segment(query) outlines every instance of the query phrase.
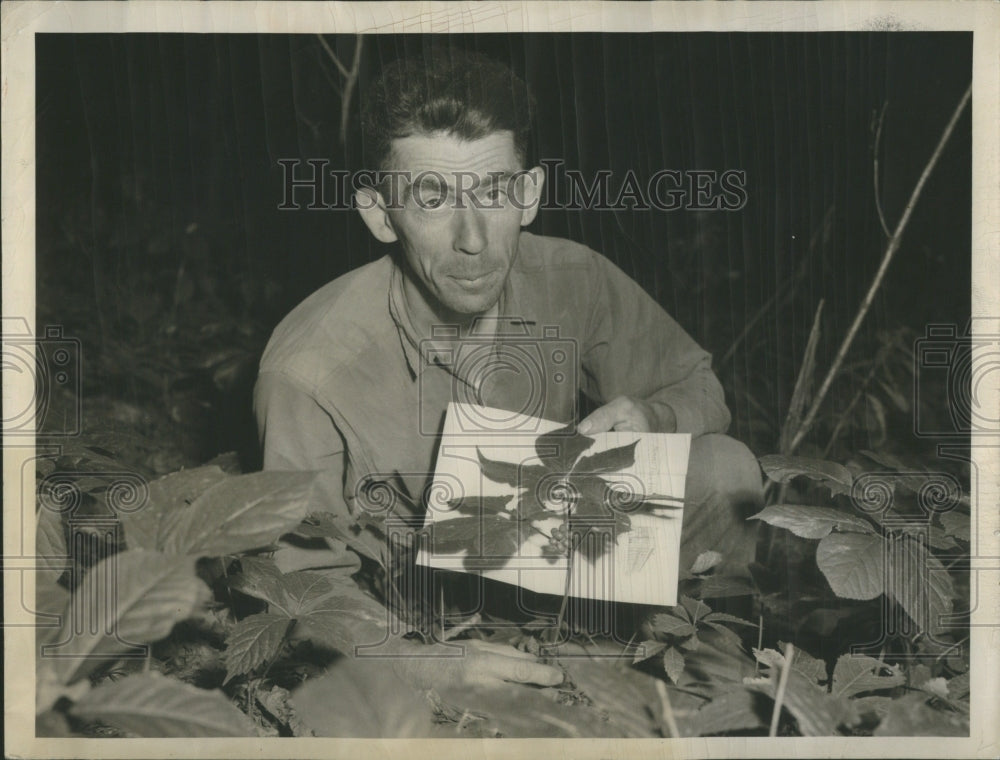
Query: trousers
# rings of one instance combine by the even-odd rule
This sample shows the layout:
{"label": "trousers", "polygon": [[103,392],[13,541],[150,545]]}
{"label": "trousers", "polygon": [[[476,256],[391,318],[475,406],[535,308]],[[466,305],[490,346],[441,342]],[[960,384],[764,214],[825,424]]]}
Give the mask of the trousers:
{"label": "trousers", "polygon": [[685,486],[685,503],[681,535],[680,572],[682,578],[701,553],[714,550],[723,556],[715,572],[744,577],[749,577],[749,564],[754,560],[759,522],[746,519],[762,508],[764,495],[762,471],[755,456],[743,443],[723,434],[706,434],[692,440]]}

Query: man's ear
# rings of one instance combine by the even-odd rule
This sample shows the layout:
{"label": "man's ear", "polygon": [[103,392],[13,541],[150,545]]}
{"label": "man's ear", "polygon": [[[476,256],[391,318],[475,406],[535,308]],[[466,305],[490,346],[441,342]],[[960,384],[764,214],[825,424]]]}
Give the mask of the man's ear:
{"label": "man's ear", "polygon": [[519,173],[517,180],[519,187],[517,191],[519,198],[518,202],[522,210],[520,226],[527,226],[534,220],[537,215],[541,199],[542,190],[544,183],[544,170],[540,165],[533,168]]}
{"label": "man's ear", "polygon": [[379,192],[369,186],[357,190],[354,195],[354,203],[363,221],[377,240],[383,243],[394,243],[398,238],[392,225],[384,200]]}

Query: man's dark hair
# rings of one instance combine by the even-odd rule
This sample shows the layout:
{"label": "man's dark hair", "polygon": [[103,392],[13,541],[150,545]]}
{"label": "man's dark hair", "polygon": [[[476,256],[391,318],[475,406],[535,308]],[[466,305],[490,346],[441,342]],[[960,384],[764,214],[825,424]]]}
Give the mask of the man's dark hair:
{"label": "man's dark hair", "polygon": [[388,64],[374,83],[363,91],[362,122],[365,154],[369,167],[386,170],[393,139],[441,132],[467,140],[476,140],[499,131],[512,131],[518,159],[523,163],[527,161],[529,137],[534,116],[534,102],[525,82],[504,64],[477,52],[451,48],[437,50],[424,57],[399,59]]}

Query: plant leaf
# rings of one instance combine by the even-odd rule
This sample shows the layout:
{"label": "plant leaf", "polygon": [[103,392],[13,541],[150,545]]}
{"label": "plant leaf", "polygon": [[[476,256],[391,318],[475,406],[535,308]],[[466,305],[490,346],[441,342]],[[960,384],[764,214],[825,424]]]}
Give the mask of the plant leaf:
{"label": "plant leaf", "polygon": [[886,716],[874,732],[874,736],[969,736],[969,722],[968,717],[958,713],[934,709],[926,703],[928,695],[924,693],[912,693],[893,700],[888,708]]}
{"label": "plant leaf", "polygon": [[754,698],[754,694],[741,686],[726,691],[698,710],[685,722],[686,736],[702,736],[758,728],[763,725],[756,703],[757,700],[764,701],[762,697]]}
{"label": "plant leaf", "polygon": [[668,647],[666,643],[653,640],[645,640],[638,645],[642,648],[637,648],[632,660],[633,664],[644,661],[658,654]]}
{"label": "plant leaf", "polygon": [[354,551],[377,561],[381,561],[378,553],[373,550],[357,531],[361,527],[357,521],[344,515],[337,514],[327,511],[319,511],[307,515],[299,526],[294,529],[294,533],[309,538],[332,538],[342,542]]}
{"label": "plant leaf", "polygon": [[102,664],[131,650],[141,655],[140,646],[160,640],[169,634],[175,623],[187,618],[210,598],[209,589],[195,573],[195,558],[174,556],[146,551],[125,551],[101,561],[87,572],[74,594],[73,606],[84,615],[84,621],[68,611],[58,638],[59,643],[42,653],[42,660],[50,662],[61,682],[70,683]]}
{"label": "plant leaf", "polygon": [[885,591],[884,563],[885,543],[881,536],[855,533],[833,533],[821,539],[816,553],[817,564],[835,593],[842,598],[864,600],[874,598]]}
{"label": "plant leaf", "polygon": [[318,736],[354,738],[416,738],[430,736],[434,718],[429,702],[422,698],[393,672],[392,660],[372,658],[347,658],[334,664],[326,674],[308,680],[292,693],[292,701],[297,714]]}
{"label": "plant leaf", "polygon": [[681,637],[693,635],[696,631],[695,626],[689,621],[681,618],[671,613],[659,613],[652,616],[650,621],[650,625],[655,632],[666,635]]}
{"label": "plant leaf", "polygon": [[705,599],[723,598],[727,597],[749,595],[753,594],[755,590],[753,584],[747,579],[736,576],[729,576],[709,575],[700,580],[697,591],[699,597]]}
{"label": "plant leaf", "polygon": [[256,614],[244,618],[231,629],[226,639],[225,662],[227,673],[224,684],[229,682],[234,677],[251,672],[263,663],[272,659],[280,649],[286,634],[293,621],[284,615],[266,614]]}
{"label": "plant leaf", "polygon": [[706,572],[722,562],[723,557],[719,552],[713,551],[706,551],[699,554],[689,570],[690,574],[697,575]]}
{"label": "plant leaf", "polygon": [[857,533],[875,533],[874,529],[869,522],[864,519],[836,509],[819,507],[783,504],[769,506],[747,519],[761,520],[774,526],[786,529],[798,536],[809,539],[820,539],[835,531]]}
{"label": "plant leaf", "polygon": [[928,631],[934,634],[941,632],[948,624],[941,618],[953,612],[953,600],[956,595],[950,576],[942,564],[927,548],[925,543],[905,534],[891,534],[886,543],[889,549],[889,566],[888,593],[906,612],[922,631]]}
{"label": "plant leaf", "polygon": [[587,474],[616,473],[633,466],[635,462],[635,450],[639,442],[638,440],[624,446],[609,449],[592,455],[581,457],[573,467],[573,473]]}
{"label": "plant leaf", "polygon": [[971,526],[970,516],[953,510],[939,514],[939,519],[944,530],[948,534],[966,543],[969,543]]}
{"label": "plant leaf", "polygon": [[205,466],[172,473],[149,483],[148,500],[144,507],[134,512],[123,512],[119,514],[128,548],[150,551],[165,551],[169,536],[196,500],[210,488],[229,478],[218,466]]}
{"label": "plant leaf", "polygon": [[575,432],[575,425],[571,424],[539,436],[535,441],[536,454],[548,471],[569,474],[574,463],[583,451],[587,449],[594,443],[594,439]]}
{"label": "plant leaf", "polygon": [[675,684],[678,684],[685,665],[684,657],[675,647],[671,647],[665,650],[663,658],[663,663],[664,669],[669,679]]}
{"label": "plant leaf", "polygon": [[493,460],[486,457],[482,454],[481,450],[477,446],[477,454],[482,472],[485,477],[490,480],[496,482],[504,483],[510,486],[517,487],[520,485],[520,468],[518,464],[497,460]]}
{"label": "plant leaf", "polygon": [[284,581],[283,576],[273,559],[266,557],[245,556],[240,558],[241,572],[230,577],[228,582],[231,588],[258,599],[265,601],[282,609],[287,602],[284,591]]}
{"label": "plant leaf", "polygon": [[753,627],[756,628],[759,624],[726,613],[716,612],[711,612],[701,618],[704,622],[708,623],[712,622],[717,623],[725,622]]}
{"label": "plant leaf", "polygon": [[832,692],[835,696],[850,697],[866,692],[893,688],[905,684],[905,677],[898,667],[891,666],[870,657],[848,654],[840,655],[835,666],[832,678]]}
{"label": "plant leaf", "polygon": [[106,682],[91,690],[74,704],[72,712],[80,718],[101,720],[133,734],[144,737],[168,737],[185,738],[255,736],[255,730],[245,715],[220,691],[207,691],[157,673],[152,672]]}
{"label": "plant leaf", "polygon": [[853,483],[853,477],[847,468],[835,462],[804,457],[777,455],[767,455],[760,458],[760,463],[769,479],[783,484],[798,476],[804,476],[824,483],[834,495],[849,494]]}
{"label": "plant leaf", "polygon": [[207,490],[185,511],[179,523],[167,538],[164,549],[169,553],[214,556],[233,554],[268,545],[301,522],[306,513],[313,483],[318,473],[294,471],[266,471],[230,477]]}
{"label": "plant leaf", "polygon": [[511,496],[476,496],[448,501],[448,506],[454,511],[460,514],[476,516],[481,515],[493,515],[507,511],[506,507],[513,500]]}

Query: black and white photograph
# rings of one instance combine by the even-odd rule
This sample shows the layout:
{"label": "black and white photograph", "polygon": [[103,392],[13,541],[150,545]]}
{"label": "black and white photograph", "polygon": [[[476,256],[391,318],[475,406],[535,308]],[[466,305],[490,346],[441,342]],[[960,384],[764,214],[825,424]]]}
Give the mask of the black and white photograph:
{"label": "black and white photograph", "polygon": [[990,3],[186,3],[29,3],[3,4],[3,327],[4,567],[7,751],[22,757],[342,757],[377,739],[380,754],[621,757],[996,757],[997,510],[1000,428],[997,7]]}

